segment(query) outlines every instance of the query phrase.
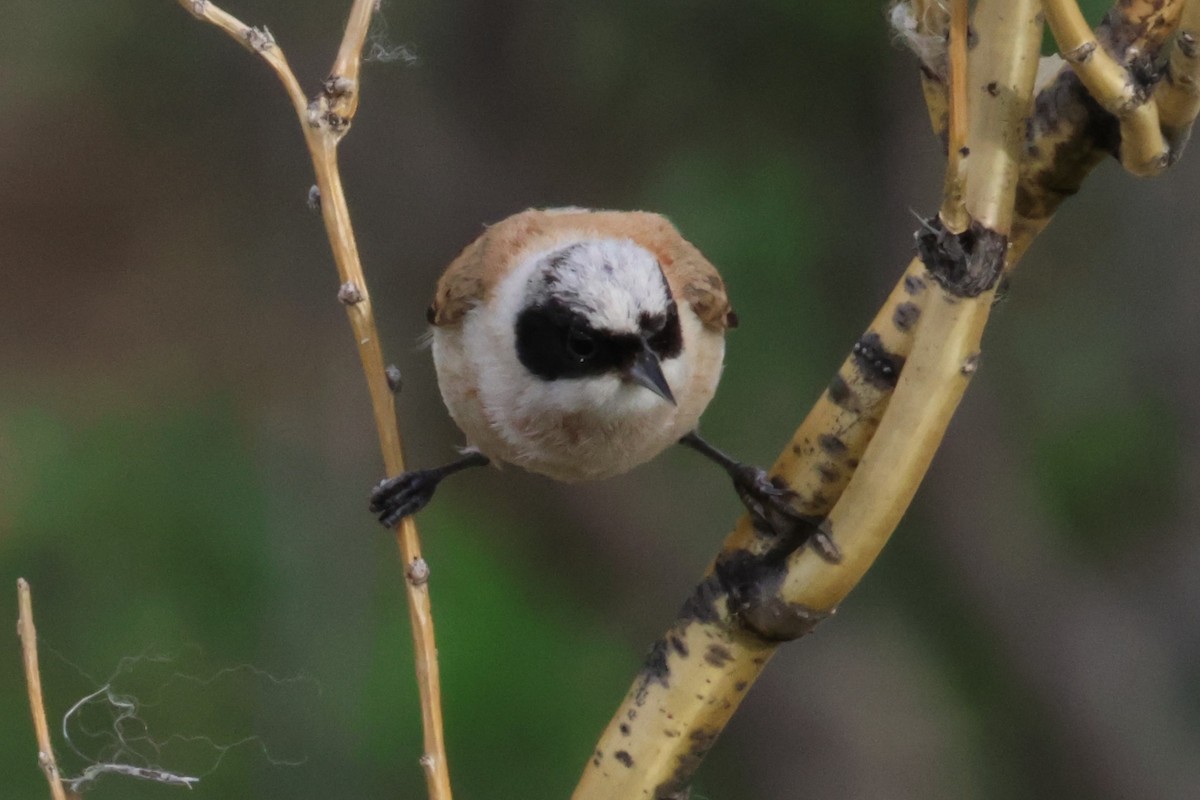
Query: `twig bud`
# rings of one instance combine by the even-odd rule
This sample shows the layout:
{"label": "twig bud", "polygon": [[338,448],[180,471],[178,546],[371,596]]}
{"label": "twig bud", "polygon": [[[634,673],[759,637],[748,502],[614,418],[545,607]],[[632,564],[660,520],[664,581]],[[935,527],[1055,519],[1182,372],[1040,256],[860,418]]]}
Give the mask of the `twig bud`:
{"label": "twig bud", "polygon": [[363,301],[363,297],[362,292],[356,284],[352,281],[348,281],[340,286],[337,295],[339,301],[345,305],[355,305]]}
{"label": "twig bud", "polygon": [[396,365],[392,364],[385,367],[385,374],[388,385],[393,394],[398,394],[401,390],[403,386],[403,381],[401,371]]}
{"label": "twig bud", "polygon": [[321,124],[323,112],[318,100],[313,100],[307,107],[305,117],[307,124],[312,128],[319,128]]}
{"label": "twig bud", "polygon": [[332,97],[339,97],[353,93],[356,87],[356,81],[342,76],[330,76],[323,83],[325,93]]}
{"label": "twig bud", "polygon": [[415,586],[423,585],[428,582],[430,575],[430,569],[427,562],[422,557],[416,557],[409,566],[406,571],[406,576],[410,583]]}
{"label": "twig bud", "polygon": [[319,187],[314,183],[310,188],[307,195],[307,203],[309,210],[315,212],[320,211],[321,207],[321,193]]}
{"label": "twig bud", "polygon": [[276,43],[274,38],[266,26],[248,28],[245,33],[246,41],[249,47],[255,51],[260,53],[275,47]]}

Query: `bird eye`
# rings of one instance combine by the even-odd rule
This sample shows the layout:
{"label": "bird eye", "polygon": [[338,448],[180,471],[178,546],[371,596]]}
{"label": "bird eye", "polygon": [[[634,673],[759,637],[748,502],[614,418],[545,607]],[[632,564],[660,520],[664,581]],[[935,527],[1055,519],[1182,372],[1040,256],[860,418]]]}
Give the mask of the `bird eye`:
{"label": "bird eye", "polygon": [[573,329],[568,334],[566,345],[569,353],[574,357],[582,361],[586,360],[594,355],[596,351],[596,344],[591,335],[584,331]]}

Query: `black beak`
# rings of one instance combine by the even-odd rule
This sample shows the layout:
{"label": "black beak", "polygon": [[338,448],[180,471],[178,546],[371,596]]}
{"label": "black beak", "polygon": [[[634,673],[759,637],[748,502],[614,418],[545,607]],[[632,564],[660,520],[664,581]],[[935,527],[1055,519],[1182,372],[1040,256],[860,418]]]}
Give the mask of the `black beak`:
{"label": "black beak", "polygon": [[628,369],[625,374],[627,379],[649,390],[674,405],[676,401],[664,375],[658,357],[643,340],[643,346]]}

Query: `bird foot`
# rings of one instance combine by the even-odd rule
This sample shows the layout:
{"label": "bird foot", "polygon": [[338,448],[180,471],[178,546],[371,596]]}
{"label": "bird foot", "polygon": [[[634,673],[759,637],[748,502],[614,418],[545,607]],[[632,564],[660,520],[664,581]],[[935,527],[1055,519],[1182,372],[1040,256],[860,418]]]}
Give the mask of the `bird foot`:
{"label": "bird foot", "polygon": [[385,527],[392,528],[402,519],[416,513],[427,505],[444,475],[443,469],[409,471],[392,478],[385,479],[375,486],[371,493],[370,511],[378,516],[380,521]]}
{"label": "bird foot", "polygon": [[816,519],[799,511],[793,504],[798,494],[780,479],[770,477],[765,470],[751,465],[737,464],[731,471],[735,488],[741,501],[748,511],[756,529],[779,537],[798,540],[801,544],[811,544],[816,552],[825,560],[831,563],[839,563],[842,558],[841,551],[833,541],[827,529]]}

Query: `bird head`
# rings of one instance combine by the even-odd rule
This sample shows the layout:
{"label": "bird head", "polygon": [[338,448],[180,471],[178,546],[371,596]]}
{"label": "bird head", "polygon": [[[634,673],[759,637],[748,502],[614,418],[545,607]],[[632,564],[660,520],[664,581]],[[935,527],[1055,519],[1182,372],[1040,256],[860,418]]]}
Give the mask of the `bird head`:
{"label": "bird head", "polygon": [[681,355],[683,342],[677,305],[661,267],[652,253],[631,241],[609,237],[578,240],[542,255],[535,264],[524,287],[523,304],[515,317],[516,350],[519,361],[533,376],[544,381],[595,381],[616,388],[621,392],[636,391],[638,405],[654,395],[673,405],[676,401],[663,366]]}

